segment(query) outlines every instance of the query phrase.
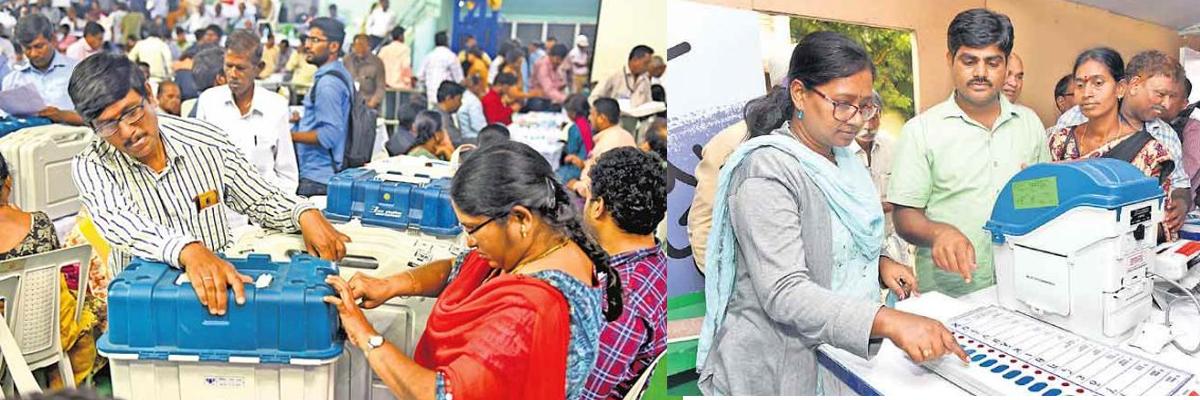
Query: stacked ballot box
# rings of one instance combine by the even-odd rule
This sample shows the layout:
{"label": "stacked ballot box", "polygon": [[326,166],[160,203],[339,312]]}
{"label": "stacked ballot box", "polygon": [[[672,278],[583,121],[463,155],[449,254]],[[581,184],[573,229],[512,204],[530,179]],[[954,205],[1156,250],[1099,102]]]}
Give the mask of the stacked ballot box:
{"label": "stacked ballot box", "polygon": [[13,178],[12,201],[24,210],[43,211],[53,220],[78,213],[80,207],[79,194],[72,179],[71,159],[86,147],[94,138],[89,128],[55,124],[27,127],[0,138],[0,152],[4,157]]}
{"label": "stacked ballot box", "polygon": [[342,354],[343,346],[336,309],[323,301],[324,296],[336,294],[324,281],[327,276],[337,274],[337,267],[328,262],[302,255],[285,262],[273,262],[269,256],[260,254],[241,259],[227,259],[239,272],[254,278],[254,283],[245,285],[246,303],[238,306],[229,290],[228,309],[223,315],[212,315],[202,306],[185,274],[165,264],[136,259],[111,282],[109,288],[109,329],[97,343],[98,352],[110,360],[114,397],[130,400],[251,399],[321,400],[333,398],[335,363]]}

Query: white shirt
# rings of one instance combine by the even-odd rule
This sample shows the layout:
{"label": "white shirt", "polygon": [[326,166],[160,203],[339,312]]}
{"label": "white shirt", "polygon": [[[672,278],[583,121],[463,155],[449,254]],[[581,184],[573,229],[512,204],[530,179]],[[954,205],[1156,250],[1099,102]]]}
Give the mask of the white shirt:
{"label": "white shirt", "polygon": [[454,117],[458,120],[458,125],[463,138],[477,138],[480,132],[487,124],[481,101],[473,92],[467,90],[463,93],[461,106]]}
{"label": "white shirt", "polygon": [[367,18],[366,31],[368,35],[380,37],[387,37],[395,25],[395,16],[389,11],[385,10],[381,7],[376,7]]}
{"label": "white shirt", "polygon": [[586,76],[589,70],[589,63],[590,55],[586,49],[576,46],[566,55],[566,60],[570,67],[570,71],[575,75]]}
{"label": "white shirt", "polygon": [[67,25],[70,27],[68,34],[77,30],[81,30],[76,25],[76,21],[68,16],[65,16],[59,21],[58,26]]}
{"label": "white shirt", "polygon": [[0,12],[0,27],[3,27],[3,29],[10,30],[14,27],[16,23],[16,19],[13,14],[7,11],[2,11],[4,12]]}
{"label": "white shirt", "polygon": [[151,36],[137,42],[129,52],[128,57],[131,61],[138,62],[146,62],[150,67],[150,73],[151,77],[159,80],[169,79],[171,77],[170,70],[172,57],[169,45],[161,39],[157,37]]}
{"label": "white shirt", "polygon": [[602,97],[607,97],[619,100],[622,99],[629,99],[631,103],[632,107],[637,107],[647,102],[651,101],[650,80],[649,72],[634,76],[629,70],[627,65],[620,71],[616,72],[607,79],[601,82],[599,86],[594,89],[589,97],[589,102],[594,103],[595,100]]}
{"label": "white shirt", "polygon": [[204,29],[208,26],[213,23],[213,19],[206,13],[212,10],[205,10],[206,14],[201,15],[197,12],[192,14],[187,23],[187,34],[192,35],[195,31]]}
{"label": "white shirt", "polygon": [[105,29],[105,40],[109,42],[117,42],[116,38],[121,38],[120,20],[127,14],[126,11],[116,10],[101,18],[100,23]]}
{"label": "white shirt", "polygon": [[75,59],[81,61],[92,55],[99,53],[102,49],[93,49],[84,38],[79,38],[76,42],[72,43],[67,49],[65,53],[67,56]]}
{"label": "white shirt", "polygon": [[168,4],[167,0],[150,0],[146,2],[149,9],[151,19],[158,17],[165,17],[169,12],[168,8]]}
{"label": "white shirt", "polygon": [[7,59],[10,64],[16,60],[16,55],[15,48],[10,40],[6,38],[0,37],[0,55],[2,55]]}
{"label": "white shirt", "polygon": [[381,49],[378,55],[384,64],[385,72],[385,81],[389,89],[411,89],[412,65],[411,48],[406,44],[393,40]]}
{"label": "white shirt", "polygon": [[489,84],[495,84],[496,78],[499,73],[500,69],[500,65],[502,65],[504,61],[504,54],[500,54],[495,57],[490,64],[489,69]]}
{"label": "white shirt", "polygon": [[[298,184],[298,168],[288,120],[289,116],[287,99],[260,86],[255,87],[249,113],[243,116],[235,103],[228,84],[208,89],[199,96],[196,107],[196,118],[213,124],[229,135],[229,139],[247,158],[257,171],[268,182],[285,193],[295,194]],[[239,227],[248,224],[247,218],[239,214],[229,213],[230,227]]]}
{"label": "white shirt", "polygon": [[420,81],[424,83],[429,104],[437,104],[436,95],[439,85],[444,81],[463,82],[463,72],[457,56],[448,48],[444,46],[440,46],[433,49],[425,58],[418,74]]}

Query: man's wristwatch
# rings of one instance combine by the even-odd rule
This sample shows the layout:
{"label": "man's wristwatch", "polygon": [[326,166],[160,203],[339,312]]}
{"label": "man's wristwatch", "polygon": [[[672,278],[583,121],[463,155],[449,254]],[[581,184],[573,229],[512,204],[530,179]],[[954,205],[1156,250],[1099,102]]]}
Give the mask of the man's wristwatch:
{"label": "man's wristwatch", "polygon": [[367,339],[365,348],[363,349],[365,357],[369,357],[370,352],[375,349],[380,347],[384,344],[385,340],[382,335],[375,335],[371,336]]}

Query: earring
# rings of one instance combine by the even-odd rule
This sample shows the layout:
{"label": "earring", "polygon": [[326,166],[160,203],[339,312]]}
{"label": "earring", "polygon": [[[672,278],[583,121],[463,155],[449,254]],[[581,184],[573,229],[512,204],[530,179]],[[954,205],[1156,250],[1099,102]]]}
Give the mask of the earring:
{"label": "earring", "polygon": [[521,232],[522,238],[525,238],[527,235],[526,226],[524,225],[522,225]]}
{"label": "earring", "polygon": [[796,112],[796,116],[798,120],[803,120],[804,118],[804,111],[802,110],[797,110]]}

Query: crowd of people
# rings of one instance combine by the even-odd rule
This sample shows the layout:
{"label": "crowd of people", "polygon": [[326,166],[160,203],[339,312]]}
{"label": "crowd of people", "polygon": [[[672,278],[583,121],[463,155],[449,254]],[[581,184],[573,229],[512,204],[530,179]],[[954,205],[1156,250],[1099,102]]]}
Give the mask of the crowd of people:
{"label": "crowd of people", "polygon": [[[221,316],[244,303],[246,278],[220,257],[238,228],[249,224],[302,235],[309,253],[330,261],[346,257],[348,240],[306,197],[328,194],[328,182],[337,172],[363,164],[355,143],[363,137],[376,138],[374,153],[457,160],[451,195],[469,250],[456,259],[435,261],[395,276],[328,280],[340,295],[325,299],[336,306],[350,342],[363,350],[376,374],[401,397],[622,398],[665,349],[666,260],[655,232],[665,216],[666,120],[644,121],[647,132],[641,140],[621,127],[621,103],[635,106],[664,96],[651,94],[666,67],[647,45],[632,48],[625,68],[595,88],[590,75],[592,53],[585,35],[571,43],[502,41],[496,54],[487,54],[469,34],[455,53],[444,30],[420,65],[387,0],[377,1],[357,32],[330,4],[328,16],[298,15],[299,43],[274,29],[287,15],[266,0],[226,3],[98,0],[56,8],[37,2],[12,2],[0,8],[0,86],[2,91],[31,85],[48,106],[36,114],[55,123],[89,128],[97,137],[72,161],[73,179],[83,205],[79,218],[90,220],[111,250],[101,269],[109,278],[136,257],[177,267],[187,274],[199,299],[209,312]],[[416,295],[438,298],[415,355],[383,340],[360,312],[393,297]],[[4,237],[6,259],[51,250],[60,246],[45,214],[0,206],[12,228]],[[555,170],[545,155],[510,137],[510,126],[525,113],[562,113],[563,149]],[[93,344],[103,330],[104,304],[89,306],[68,347],[79,383],[104,364]],[[0,204],[6,205],[12,179],[0,159]]]}
{"label": "crowd of people", "polygon": [[916,364],[946,356],[966,360],[966,354],[941,322],[889,307],[894,301],[934,290],[957,298],[996,284],[991,235],[983,229],[999,191],[1019,170],[1037,163],[1105,157],[1123,160],[1168,186],[1159,241],[1173,240],[1191,206],[1200,163],[1200,123],[1190,117],[1195,106],[1186,103],[1192,88],[1178,59],[1158,50],[1145,50],[1127,57],[1106,46],[1084,50],[1066,70],[1053,91],[1060,114],[1054,126],[1047,128],[1031,109],[1020,104],[1027,63],[1013,52],[1014,27],[1007,16],[988,9],[971,9],[957,14],[947,28],[947,66],[954,88],[949,97],[906,122],[897,140],[878,134],[883,101],[872,89],[878,75],[872,57],[861,44],[839,33],[824,31],[808,34],[793,48],[786,76],[773,76],[769,93],[746,104],[744,121],[714,136],[703,148],[703,157],[696,171],[697,187],[689,216],[689,233],[697,264],[706,275],[707,308],[697,356],[698,386],[707,395],[807,395],[829,393],[816,359],[816,346],[825,343],[867,359],[877,352],[880,339],[889,339]]}

